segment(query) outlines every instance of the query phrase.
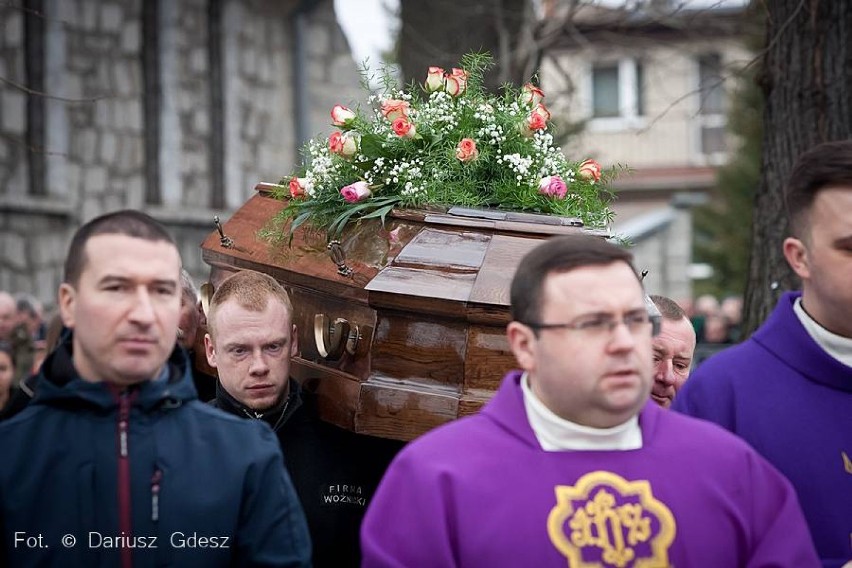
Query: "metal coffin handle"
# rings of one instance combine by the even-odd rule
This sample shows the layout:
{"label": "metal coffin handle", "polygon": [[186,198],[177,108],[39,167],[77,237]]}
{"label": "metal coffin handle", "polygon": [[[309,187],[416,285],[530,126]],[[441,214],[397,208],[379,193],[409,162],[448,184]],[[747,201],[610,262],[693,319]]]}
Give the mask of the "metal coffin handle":
{"label": "metal coffin handle", "polygon": [[316,314],[314,321],[314,338],[319,355],[325,359],[332,360],[338,360],[345,352],[351,355],[355,354],[358,342],[361,337],[358,325],[353,325],[343,318],[338,318],[331,322],[326,314]]}

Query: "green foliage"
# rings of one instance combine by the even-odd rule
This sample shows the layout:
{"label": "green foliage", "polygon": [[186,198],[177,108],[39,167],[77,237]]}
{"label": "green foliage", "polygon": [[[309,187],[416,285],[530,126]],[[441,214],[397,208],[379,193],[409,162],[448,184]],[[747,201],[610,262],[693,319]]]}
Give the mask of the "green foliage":
{"label": "green foliage", "polygon": [[715,271],[709,280],[696,282],[694,293],[698,295],[709,293],[719,297],[734,294],[743,295],[745,289],[751,244],[752,217],[756,192],[760,179],[760,172],[762,141],[763,94],[754,79],[754,71],[741,78],[728,120],[729,128],[739,141],[739,147],[728,164],[717,172],[717,198],[710,203],[695,210],[694,215],[695,238],[694,257],[696,261],[710,264]]}
{"label": "green foliage", "polygon": [[[483,77],[493,61],[488,54],[472,53],[463,56],[461,68],[448,73],[434,71],[422,85],[411,84],[406,90],[398,90],[386,70],[383,75],[384,94],[369,96],[367,112],[337,107],[341,117],[333,122],[341,129],[329,138],[312,140],[305,147],[306,164],[291,177],[283,179],[277,197],[290,200],[277,220],[280,227],[291,221],[290,231],[304,224],[326,231],[331,238],[349,223],[363,218],[384,217],[395,207],[433,208],[455,206],[490,207],[577,217],[589,226],[602,227],[613,217],[608,205],[612,197],[606,186],[617,170],[602,171],[595,161],[570,161],[554,143],[549,112],[539,98],[540,91],[527,84],[522,90],[506,84],[498,96],[489,94],[483,87]],[[554,196],[540,192],[543,181],[557,177],[564,184]],[[342,190],[360,181],[359,197],[345,200]],[[475,146],[472,155],[462,156],[460,148],[469,138]],[[365,85],[369,70],[361,69]]]}

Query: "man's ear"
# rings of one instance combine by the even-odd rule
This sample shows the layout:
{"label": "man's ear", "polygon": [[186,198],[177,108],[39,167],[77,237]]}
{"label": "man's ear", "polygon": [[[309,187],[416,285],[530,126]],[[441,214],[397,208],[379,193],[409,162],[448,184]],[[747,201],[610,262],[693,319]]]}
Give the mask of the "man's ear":
{"label": "man's ear", "polygon": [[70,328],[74,328],[74,310],[76,299],[76,291],[69,283],[61,283],[58,292],[58,305],[61,318],[64,326]]}
{"label": "man's ear", "polygon": [[296,324],[292,324],[291,334],[290,349],[290,356],[292,357],[297,355],[299,351],[299,347],[298,338],[297,328]]}
{"label": "man's ear", "polygon": [[535,368],[537,339],[532,329],[524,324],[514,321],[507,324],[506,334],[509,346],[515,357],[520,368],[526,371],[533,371]]}
{"label": "man's ear", "polygon": [[783,243],[783,253],[788,263],[793,270],[800,278],[805,279],[810,277],[809,261],[807,248],[801,240],[793,237],[787,237]]}
{"label": "man's ear", "polygon": [[216,364],[217,357],[214,345],[211,337],[209,333],[206,333],[204,337],[205,352],[208,363],[212,368],[217,368],[217,362]]}

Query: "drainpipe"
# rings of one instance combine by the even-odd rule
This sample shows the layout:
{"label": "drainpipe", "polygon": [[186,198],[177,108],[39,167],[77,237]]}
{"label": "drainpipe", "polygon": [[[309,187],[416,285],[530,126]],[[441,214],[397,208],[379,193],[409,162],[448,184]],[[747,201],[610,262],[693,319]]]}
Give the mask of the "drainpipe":
{"label": "drainpipe", "polygon": [[322,0],[301,0],[292,13],[291,18],[292,37],[294,42],[292,52],[292,61],[293,75],[292,79],[293,99],[293,123],[295,127],[295,150],[294,163],[298,164],[301,160],[301,148],[309,141],[309,119],[310,113],[308,87],[308,67],[306,43],[308,27],[308,16],[319,5]]}

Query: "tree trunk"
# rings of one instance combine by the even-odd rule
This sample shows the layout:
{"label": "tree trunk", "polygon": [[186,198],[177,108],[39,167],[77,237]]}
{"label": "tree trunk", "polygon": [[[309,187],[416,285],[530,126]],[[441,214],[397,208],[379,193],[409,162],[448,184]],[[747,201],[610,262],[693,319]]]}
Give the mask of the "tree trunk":
{"label": "tree trunk", "polygon": [[751,256],[745,296],[744,331],[749,334],[764,321],[783,291],[798,288],[800,283],[783,258],[782,244],[787,232],[787,219],[783,198],[784,186],[797,156],[814,145],[825,141],[852,138],[852,2],[833,0],[767,0],[767,34],[765,68],[762,84],[766,98],[762,160],[762,178],[756,195]]}
{"label": "tree trunk", "polygon": [[405,83],[424,81],[428,66],[443,67],[446,71],[459,66],[461,57],[468,52],[488,51],[497,65],[485,76],[485,87],[495,90],[506,81],[517,85],[529,80],[529,59],[535,56],[528,47],[534,21],[530,0],[473,0],[463,1],[441,0],[432,1],[416,0],[401,0],[400,11],[401,27],[399,41],[399,61]]}

